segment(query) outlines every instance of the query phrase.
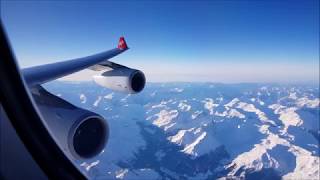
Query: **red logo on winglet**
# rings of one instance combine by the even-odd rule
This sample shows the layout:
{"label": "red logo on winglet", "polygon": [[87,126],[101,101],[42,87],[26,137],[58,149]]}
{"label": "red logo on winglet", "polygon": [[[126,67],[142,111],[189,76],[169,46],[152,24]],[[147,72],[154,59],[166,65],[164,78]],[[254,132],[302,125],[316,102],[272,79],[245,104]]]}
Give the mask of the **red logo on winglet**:
{"label": "red logo on winglet", "polygon": [[124,37],[120,37],[118,45],[119,50],[120,49],[127,49],[128,48],[126,43]]}

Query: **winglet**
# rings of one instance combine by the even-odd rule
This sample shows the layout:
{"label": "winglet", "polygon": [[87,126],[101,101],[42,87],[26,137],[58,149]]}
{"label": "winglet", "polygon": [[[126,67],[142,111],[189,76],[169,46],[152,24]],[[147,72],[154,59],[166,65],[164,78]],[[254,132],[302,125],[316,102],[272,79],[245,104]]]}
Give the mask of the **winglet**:
{"label": "winglet", "polygon": [[122,50],[127,49],[128,49],[126,42],[124,38],[125,37],[120,37],[118,45],[118,48]]}

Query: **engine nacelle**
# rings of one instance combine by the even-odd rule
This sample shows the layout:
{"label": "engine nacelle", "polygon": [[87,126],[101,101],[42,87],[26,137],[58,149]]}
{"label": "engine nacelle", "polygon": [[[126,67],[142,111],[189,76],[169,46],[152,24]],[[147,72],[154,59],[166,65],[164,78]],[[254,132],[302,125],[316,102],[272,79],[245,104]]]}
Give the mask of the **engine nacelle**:
{"label": "engine nacelle", "polygon": [[117,91],[119,91],[133,94],[142,91],[145,85],[146,80],[144,75],[143,72],[142,72],[138,70],[125,67],[120,67],[112,70],[108,71],[105,72],[100,75],[93,76],[94,81],[98,84],[104,87]]}
{"label": "engine nacelle", "polygon": [[38,87],[31,90],[33,96],[38,109],[43,118],[45,124],[59,146],[69,158],[81,160],[91,158],[102,152],[108,139],[109,133],[108,125],[105,119],[99,115],[90,111],[79,108],[60,98],[48,92],[43,87]]}

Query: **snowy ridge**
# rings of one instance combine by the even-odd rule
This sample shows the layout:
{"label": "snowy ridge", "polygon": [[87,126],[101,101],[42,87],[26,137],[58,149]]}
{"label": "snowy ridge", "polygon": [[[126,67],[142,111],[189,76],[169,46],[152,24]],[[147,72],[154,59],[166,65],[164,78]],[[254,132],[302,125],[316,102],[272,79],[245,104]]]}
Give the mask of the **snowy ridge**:
{"label": "snowy ridge", "polygon": [[161,110],[157,115],[156,113],[157,118],[154,122],[153,120],[153,124],[159,127],[165,126],[165,129],[169,128],[171,123],[172,123],[172,122],[178,115],[179,114],[177,110],[173,110],[169,111],[165,110]]}
{"label": "snowy ridge", "polygon": [[[319,140],[320,136],[319,123],[319,88],[315,87],[298,86],[246,84],[230,85],[205,83],[201,84],[173,83],[149,84],[142,93],[135,95],[129,95],[113,92],[99,87],[91,88],[92,84],[58,84],[56,90],[54,85],[48,88],[56,94],[60,94],[75,105],[92,110],[104,116],[108,121],[110,128],[110,138],[108,144],[103,153],[97,158],[83,162],[79,162],[79,166],[97,179],[206,179],[249,178],[251,173],[258,173],[260,178],[307,179],[316,179],[320,176],[319,167]],[[272,173],[273,177],[263,177]]]}
{"label": "snowy ridge", "polygon": [[193,141],[190,145],[189,143],[186,147],[185,145],[185,148],[181,151],[188,154],[192,154],[196,156],[197,156],[197,152],[194,151],[195,146],[201,142],[206,136],[206,132],[201,132],[203,133],[194,140],[196,141]]}

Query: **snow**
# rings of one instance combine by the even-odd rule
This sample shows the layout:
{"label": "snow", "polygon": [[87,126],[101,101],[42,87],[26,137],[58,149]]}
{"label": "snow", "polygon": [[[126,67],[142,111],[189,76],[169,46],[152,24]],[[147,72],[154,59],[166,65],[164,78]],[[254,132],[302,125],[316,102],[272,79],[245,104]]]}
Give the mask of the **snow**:
{"label": "snow", "polygon": [[86,171],[89,171],[92,167],[97,166],[100,162],[100,160],[97,160],[91,163],[84,162],[79,166],[81,166],[85,167]]}
{"label": "snow", "polygon": [[203,112],[201,111],[196,111],[191,115],[191,119],[195,119]]}
{"label": "snow", "polygon": [[129,97],[130,99],[131,95],[132,94],[129,94],[127,95],[119,101],[123,102],[126,102]]}
{"label": "snow", "polygon": [[282,135],[286,134],[289,127],[290,126],[298,126],[302,125],[303,122],[298,114],[295,112],[297,109],[298,108],[294,107],[287,108],[278,104],[272,104],[274,105],[270,105],[269,108],[273,109],[275,114],[279,114],[280,115],[279,120],[281,120],[284,125],[284,126],[281,132],[282,132]]}
{"label": "snow", "polygon": [[111,93],[105,96],[104,97],[105,99],[110,100],[113,98],[114,93]]}
{"label": "snow", "polygon": [[205,132],[203,132],[195,141],[190,144],[186,145],[184,149],[181,151],[188,154],[197,155],[197,152],[194,151],[195,147],[204,139],[207,133]]}
{"label": "snow", "polygon": [[[245,178],[247,171],[261,171],[266,168],[271,168],[284,179],[316,179],[320,176],[319,171],[319,160],[317,139],[309,132],[320,132],[317,126],[319,119],[319,89],[301,86],[293,88],[285,86],[273,85],[249,87],[233,85],[231,89],[229,85],[193,84],[182,85],[158,84],[147,85],[145,90],[135,95],[127,95],[108,90],[73,87],[59,89],[54,92],[60,95],[79,107],[91,109],[105,117],[110,127],[110,134],[108,143],[102,154],[95,158],[78,164],[85,170],[99,175],[98,179],[164,179],[168,177],[178,179],[211,179],[212,175],[221,174],[222,178],[231,177],[235,179]],[[179,166],[184,164],[187,170],[179,169],[175,170],[172,166]],[[216,160],[222,158],[211,164],[206,162],[207,158]],[[188,167],[194,168],[194,174],[188,174]],[[223,156],[224,150],[227,155]]]}
{"label": "snow", "polygon": [[116,179],[124,179],[125,175],[130,171],[127,169],[122,169],[116,172]]}
{"label": "snow", "polygon": [[299,98],[296,103],[298,107],[301,107],[305,106],[309,108],[314,108],[319,107],[319,98],[311,99],[311,100],[306,97],[301,97],[303,98]]}
{"label": "snow", "polygon": [[191,106],[187,104],[186,105],[187,101],[181,101],[178,106],[178,107],[180,110],[185,112],[190,110],[191,108]]}
{"label": "snow", "polygon": [[288,97],[288,98],[296,100],[294,99],[298,99],[297,98],[296,92],[291,92]]}
{"label": "snow", "polygon": [[265,104],[265,102],[264,102],[259,99],[258,101],[261,106],[264,106]]}
{"label": "snow", "polygon": [[102,99],[102,96],[98,96],[97,100],[94,102],[93,106],[97,107]]}
{"label": "snow", "polygon": [[[225,168],[236,167],[227,175],[232,176],[233,176],[241,169],[239,168],[245,167],[245,169],[251,169],[260,170],[264,167],[264,163],[262,159],[263,155],[267,153],[267,150],[269,150],[273,148],[278,144],[286,144],[287,142],[277,136],[273,134],[271,134],[259,144],[254,145],[254,148],[247,152],[241,154],[234,159],[231,164],[230,164]],[[273,167],[275,167],[275,164],[268,164],[268,168]]]}
{"label": "snow", "polygon": [[230,118],[237,117],[241,119],[245,118],[245,115],[241,113],[235,109],[230,109],[230,110],[227,116],[228,117]]}
{"label": "snow", "polygon": [[167,102],[165,101],[161,101],[161,103],[157,105],[154,105],[150,108],[159,108],[166,107]]}
{"label": "snow", "polygon": [[170,90],[173,92],[175,92],[180,93],[184,91],[184,89],[180,88],[175,88]]}
{"label": "snow", "polygon": [[87,99],[85,95],[84,94],[80,94],[80,99],[81,103],[86,103]]}
{"label": "snow", "polygon": [[176,135],[168,137],[168,140],[179,145],[181,145],[182,141],[182,139],[187,131],[188,130],[180,130]]}
{"label": "snow", "polygon": [[158,117],[154,122],[153,120],[153,124],[159,127],[160,127],[170,124],[178,115],[179,114],[177,110],[171,110],[169,111],[165,110],[161,110],[158,114],[154,115]]}
{"label": "snow", "polygon": [[210,113],[210,115],[213,115],[213,109],[218,106],[218,104],[214,104],[214,100],[211,98],[207,98],[201,102],[205,103],[204,104],[204,108],[208,110]]}
{"label": "snow", "polygon": [[167,130],[175,125],[176,125],[175,121],[174,123],[172,123],[164,127],[164,131],[168,131]]}
{"label": "snow", "polygon": [[270,120],[267,118],[265,113],[258,109],[252,104],[250,104],[243,102],[239,102],[237,108],[239,108],[247,112],[252,112],[256,114],[261,121],[265,123],[267,122],[272,124],[275,125],[275,122],[271,120]]}
{"label": "snow", "polygon": [[232,107],[240,101],[238,98],[235,98],[233,99],[228,103],[223,106],[229,107]]}
{"label": "snow", "polygon": [[226,108],[228,109],[222,112],[223,113],[215,112],[216,117],[217,116],[231,118],[235,118],[244,119],[245,117],[245,115],[241,113],[237,110],[236,109],[232,109]]}
{"label": "snow", "polygon": [[293,146],[289,151],[296,155],[296,167],[293,172],[287,174],[283,176],[283,179],[316,179],[320,177],[320,164],[319,160],[320,158],[315,156],[312,156],[310,152],[304,149],[297,146]]}
{"label": "snow", "polygon": [[130,169],[125,168],[126,169],[121,169],[117,171],[116,170],[115,177],[117,179],[141,179],[141,177],[145,177],[142,179],[158,179],[159,177],[159,175],[151,169],[147,168],[143,168],[135,171],[133,172],[128,170]]}
{"label": "snow", "polygon": [[[268,135],[266,139],[263,139],[261,143],[254,145],[254,148],[247,152],[241,154],[234,159],[226,168],[235,167],[228,175],[233,176],[243,167],[246,169],[251,169],[260,170],[263,168],[279,168],[278,162],[269,155],[266,151],[273,149],[277,145],[283,145],[288,147],[290,152],[292,152],[296,157],[296,167],[294,171],[287,174],[282,177],[285,179],[313,179],[320,176],[319,168],[320,164],[319,161],[319,157],[312,156],[311,152],[308,151],[300,147],[293,145],[288,141],[282,138],[275,134],[271,133],[268,129],[270,125],[262,125],[259,131],[263,133]],[[269,106],[269,108],[274,109],[276,114],[281,114],[279,118],[284,124],[284,128],[282,133],[286,133],[289,126],[299,126],[302,121],[299,117],[295,112],[296,108],[286,108],[278,104],[274,104]],[[262,159],[264,154],[269,159],[269,163],[264,163],[266,162]],[[244,109],[252,111],[254,107],[250,106]],[[239,176],[244,176],[244,172]]]}

